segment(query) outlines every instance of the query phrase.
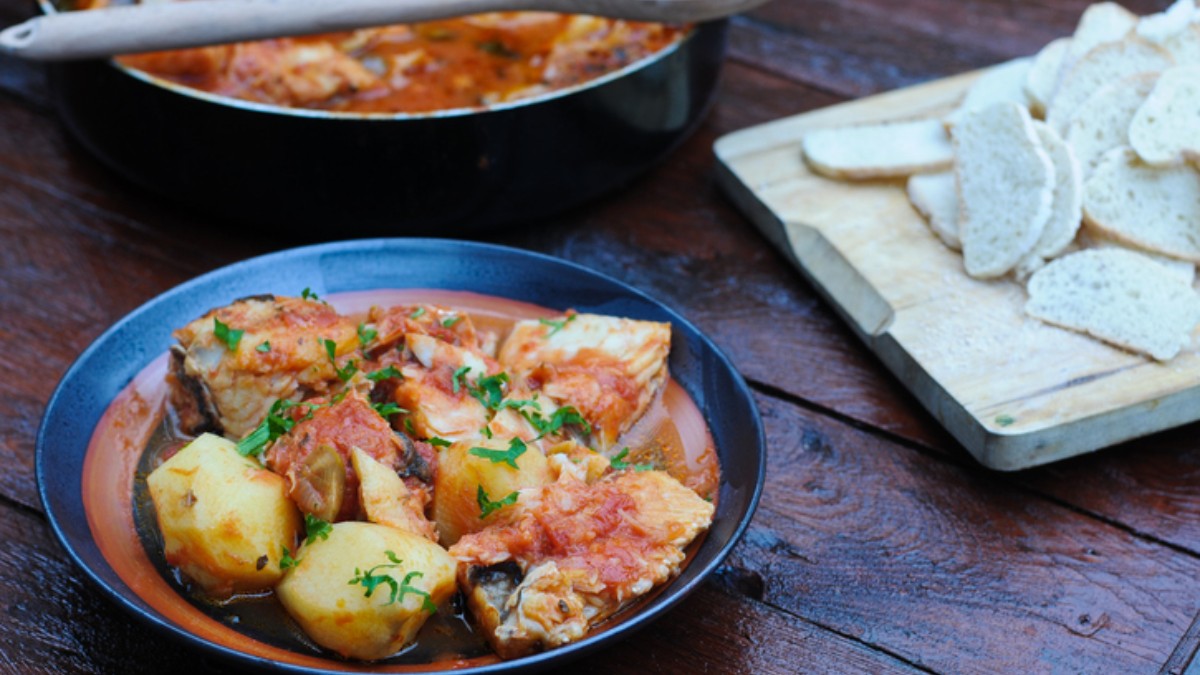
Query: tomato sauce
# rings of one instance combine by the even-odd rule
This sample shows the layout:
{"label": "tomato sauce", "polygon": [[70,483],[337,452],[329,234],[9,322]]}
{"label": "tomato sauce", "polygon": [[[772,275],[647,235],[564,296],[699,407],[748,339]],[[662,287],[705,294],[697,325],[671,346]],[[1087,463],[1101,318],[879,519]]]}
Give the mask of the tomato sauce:
{"label": "tomato sauce", "polygon": [[[165,354],[143,369],[113,402],[93,433],[83,468],[83,499],[90,529],[107,562],[136,595],[177,626],[204,639],[244,653],[295,665],[351,671],[397,672],[485,665],[499,660],[472,627],[464,609],[456,602],[447,604],[424,625],[415,643],[388,660],[368,664],[340,660],[315,645],[287,614],[271,592],[216,602],[190,586],[163,557],[163,547],[145,477],[190,439],[179,432],[167,401]],[[704,497],[716,501],[720,473],[713,439],[695,402],[671,379],[643,417],[618,440],[636,450],[630,461],[652,461]],[[448,307],[470,315],[476,330],[496,332],[501,341],[516,320],[553,317],[560,313],[528,303],[466,292],[424,289],[403,289],[334,294],[326,299],[340,314],[364,319],[372,306],[432,304]],[[604,632],[661,592],[663,584],[591,631],[592,635]],[[703,535],[688,548],[689,559],[703,540]],[[612,530],[617,524],[598,522],[599,531]],[[622,510],[614,503],[613,515]]]}

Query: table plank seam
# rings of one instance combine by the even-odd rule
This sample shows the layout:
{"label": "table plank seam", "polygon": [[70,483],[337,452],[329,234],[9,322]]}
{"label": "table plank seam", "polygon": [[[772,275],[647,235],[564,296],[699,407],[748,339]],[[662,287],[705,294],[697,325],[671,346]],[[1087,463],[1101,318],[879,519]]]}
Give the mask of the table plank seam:
{"label": "table plank seam", "polygon": [[1163,547],[1192,558],[1200,559],[1200,552],[1159,537],[1041,491],[1020,480],[1010,477],[1006,474],[985,469],[976,462],[963,460],[885,429],[852,417],[838,411],[801,398],[770,384],[747,378],[748,383],[752,389],[762,394],[802,408],[829,418],[863,432],[880,437],[896,445],[903,447],[940,462],[977,474],[982,472],[991,479],[999,480],[1013,487],[1050,503],[1118,530],[1147,543]]}
{"label": "table plank seam", "polygon": [[6,508],[10,508],[39,519],[44,522],[47,522],[47,518],[44,512],[40,509],[32,505],[27,504],[8,495],[0,493],[0,509]]}
{"label": "table plank seam", "polygon": [[[839,637],[886,656],[916,670],[933,675],[939,675],[938,671],[932,670],[882,646],[865,641],[861,638],[813,620],[788,609],[774,604],[768,601],[739,592],[737,595],[743,597],[748,601],[760,604],[765,607],[807,624],[815,628]],[[735,592],[717,581],[710,579],[706,584],[716,587],[729,596]]]}
{"label": "table plank seam", "polygon": [[1160,671],[1160,675],[1182,675],[1195,658],[1200,645],[1200,612],[1199,610],[1184,635],[1174,649]]}

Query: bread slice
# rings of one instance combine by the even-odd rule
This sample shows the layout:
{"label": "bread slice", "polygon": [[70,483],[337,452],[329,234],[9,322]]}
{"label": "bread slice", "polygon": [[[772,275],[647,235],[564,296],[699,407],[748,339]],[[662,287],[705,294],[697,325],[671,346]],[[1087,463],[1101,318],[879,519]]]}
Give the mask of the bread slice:
{"label": "bread slice", "polygon": [[1151,251],[1194,262],[1200,262],[1200,172],[1187,166],[1162,169],[1144,165],[1131,148],[1118,148],[1106,154],[1084,187],[1084,221],[1107,237]]}
{"label": "bread slice", "polygon": [[928,119],[899,123],[846,127],[809,132],[803,139],[803,153],[809,164],[816,172],[829,177],[841,179],[862,179],[903,176],[919,173],[946,171],[953,165],[953,148],[946,131],[939,119]]}
{"label": "bread slice", "polygon": [[1140,19],[1135,30],[1138,36],[1155,43],[1162,44],[1187,29],[1197,14],[1195,0],[1177,0],[1163,12],[1146,16]]}
{"label": "bread slice", "polygon": [[920,174],[910,177],[907,184],[907,193],[910,201],[914,207],[926,220],[934,234],[949,248],[956,251],[961,250],[961,242],[959,234],[959,200],[954,172],[943,172],[931,174]]}
{"label": "bread slice", "polygon": [[1088,98],[1105,85],[1138,73],[1163,71],[1175,63],[1166,49],[1139,38],[1127,38],[1120,41],[1102,44],[1085,54],[1065,76],[1047,111],[1046,121],[1060,134],[1065,134],[1070,120]]}
{"label": "bread slice", "polygon": [[1144,162],[1153,166],[1168,166],[1190,160],[1200,159],[1200,65],[1175,66],[1164,71],[1149,96],[1136,113],[1129,128],[1130,144]]}
{"label": "bread slice", "polygon": [[1082,202],[1083,184],[1080,166],[1072,150],[1060,136],[1044,123],[1035,121],[1034,125],[1040,142],[1053,164],[1055,179],[1051,214],[1031,254],[1044,259],[1050,259],[1062,253],[1073,242],[1082,220]]}
{"label": "bread slice", "polygon": [[964,99],[957,109],[943,120],[949,128],[958,123],[964,114],[1000,102],[1014,102],[1024,106],[1029,106],[1030,102],[1025,90],[1025,83],[1034,62],[1033,58],[1021,58],[990,68],[970,87]]}
{"label": "bread slice", "polygon": [[[1191,65],[1200,64],[1200,21],[1190,25],[1188,29],[1179,33],[1165,41],[1162,46],[1171,54],[1177,65]],[[1199,11],[1196,16],[1200,16]]]}
{"label": "bread slice", "polygon": [[1032,276],[1028,285],[1029,298],[1025,308],[1028,314],[1048,323],[1085,333],[1128,350],[1148,355],[1160,361],[1170,360],[1190,341],[1192,332],[1200,318],[1200,298],[1193,289],[1152,261],[1134,252],[1116,249],[1080,251],[1053,261]]}
{"label": "bread slice", "polygon": [[1080,249],[1108,249],[1117,248],[1136,252],[1157,263],[1170,273],[1178,278],[1189,286],[1195,282],[1196,274],[1196,265],[1190,262],[1132,247],[1127,244],[1113,240],[1090,228],[1082,228],[1077,237],[1076,243]]}
{"label": "bread slice", "polygon": [[1072,38],[1072,43],[1065,57],[1059,81],[1073,68],[1076,62],[1093,49],[1102,44],[1121,40],[1131,34],[1138,24],[1139,17],[1115,2],[1100,2],[1088,6],[1082,14]]}
{"label": "bread slice", "polygon": [[1033,114],[1043,116],[1058,84],[1064,61],[1072,42],[1071,38],[1058,38],[1045,46],[1036,56],[1028,74],[1025,84],[1025,89]]}
{"label": "bread slice", "polygon": [[1135,115],[1152,90],[1159,77],[1159,73],[1142,73],[1108,84],[1096,92],[1082,104],[1070,121],[1066,138],[1080,163],[1085,178],[1091,175],[1104,154],[1117,147],[1129,145],[1129,128]]}
{"label": "bread slice", "polygon": [[1051,214],[1055,177],[1051,160],[1039,141],[1032,119],[1026,109],[1015,103],[998,103],[983,109],[968,113],[954,129],[954,142],[956,153],[956,179],[961,202],[959,229],[967,274],[979,278],[999,277],[1015,267],[1036,245]]}

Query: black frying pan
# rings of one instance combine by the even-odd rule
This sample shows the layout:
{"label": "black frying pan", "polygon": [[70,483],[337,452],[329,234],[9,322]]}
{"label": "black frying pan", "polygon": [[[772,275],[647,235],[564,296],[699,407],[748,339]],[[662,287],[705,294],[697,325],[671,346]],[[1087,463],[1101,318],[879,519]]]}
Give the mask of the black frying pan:
{"label": "black frying pan", "polygon": [[[351,235],[439,233],[444,236],[530,221],[569,208],[622,185],[667,154],[697,126],[711,98],[724,52],[726,21],[701,24],[677,45],[593,82],[539,98],[479,110],[423,114],[369,115],[288,109],[214,96],[157,79],[106,60],[55,63],[49,66],[56,104],[68,129],[105,164],[141,186],[221,218],[266,229],[296,231],[327,238]],[[40,0],[44,11],[55,11],[49,0]]]}

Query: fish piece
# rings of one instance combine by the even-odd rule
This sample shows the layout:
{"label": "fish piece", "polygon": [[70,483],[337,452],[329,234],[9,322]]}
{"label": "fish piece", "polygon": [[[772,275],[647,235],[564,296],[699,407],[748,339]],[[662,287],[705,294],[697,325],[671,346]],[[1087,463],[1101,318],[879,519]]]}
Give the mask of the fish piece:
{"label": "fish piece", "polygon": [[504,659],[517,658],[537,650],[557,647],[582,638],[589,628],[678,573],[685,556],[683,549],[711,524],[715,507],[662,471],[624,471],[611,473],[591,486],[565,471],[554,484],[522,491],[506,522],[463,536],[449,551],[459,562],[457,576],[473,618],[493,649]]}
{"label": "fish piece", "polygon": [[[228,306],[212,310],[174,333],[179,343],[171,351],[170,399],[180,415],[180,425],[189,435],[211,430],[237,440],[257,426],[277,399],[296,399],[328,393],[342,384],[323,342],[332,339],[338,358],[352,351],[357,344],[356,325],[323,303],[315,300],[265,295],[238,300]],[[217,335],[221,325],[233,333],[222,339]],[[231,337],[241,330],[240,339]]]}
{"label": "fish piece", "polygon": [[476,350],[454,345],[428,335],[410,332],[404,339],[413,359],[402,368],[403,380],[396,384],[393,395],[396,403],[410,412],[405,424],[411,424],[412,432],[419,438],[438,438],[450,441],[478,440],[490,420],[489,410],[473,395],[484,378],[501,375],[499,364]]}
{"label": "fish piece", "polygon": [[368,321],[378,333],[377,339],[371,344],[371,353],[394,347],[403,341],[407,334],[427,335],[452,345],[472,350],[481,349],[481,336],[470,316],[464,312],[436,305],[423,304],[382,308],[377,306],[371,308],[368,315]]}
{"label": "fish piece", "polygon": [[601,451],[612,447],[619,436],[638,420],[661,390],[667,378],[671,332],[669,324],[596,315],[569,313],[556,319],[517,322],[501,349],[498,360],[512,375],[520,377],[527,386],[579,411],[591,426],[591,438]]}

